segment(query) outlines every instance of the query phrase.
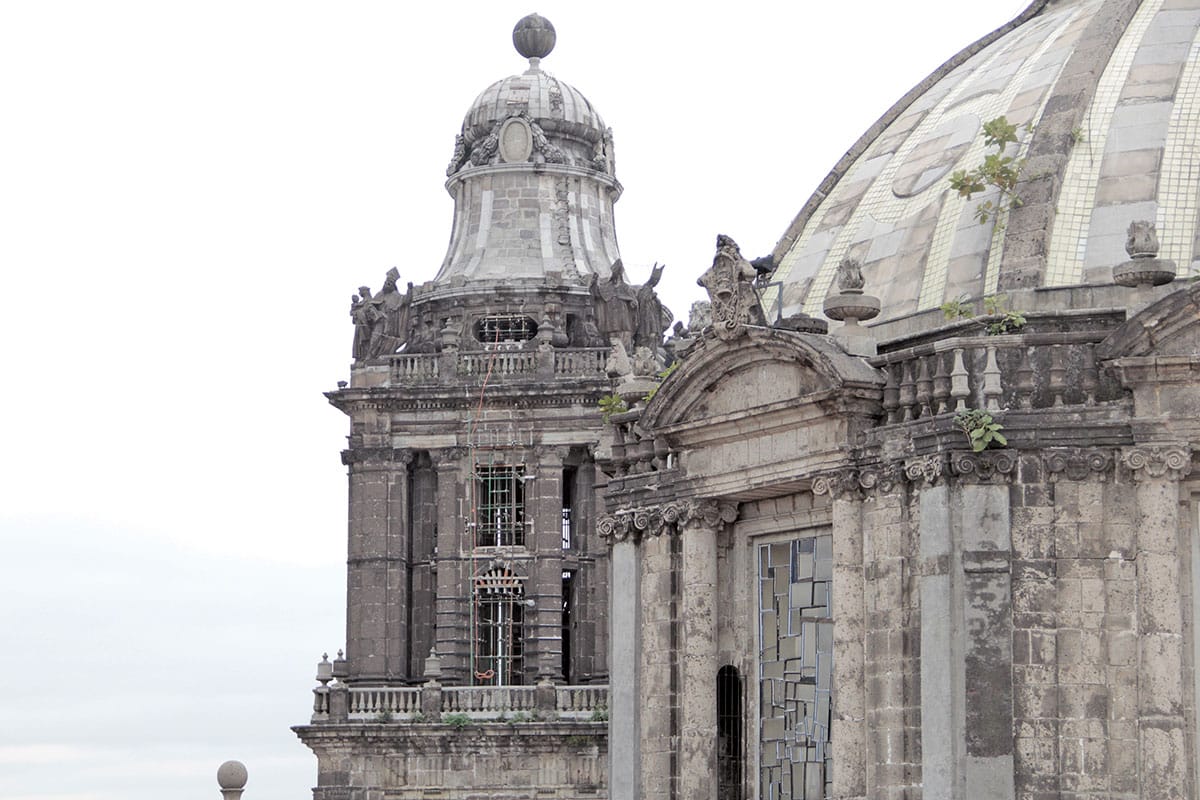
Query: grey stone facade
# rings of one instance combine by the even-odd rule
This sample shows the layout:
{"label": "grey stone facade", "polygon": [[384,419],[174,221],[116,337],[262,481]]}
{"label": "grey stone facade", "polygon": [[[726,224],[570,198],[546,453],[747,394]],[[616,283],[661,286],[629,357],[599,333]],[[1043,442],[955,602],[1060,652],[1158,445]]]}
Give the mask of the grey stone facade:
{"label": "grey stone facade", "polygon": [[[328,397],[352,422],[346,461],[351,484],[346,657],[321,665],[312,723],[296,730],[319,757],[317,800],[498,796],[611,797],[615,800],[834,798],[841,800],[1104,800],[1196,798],[1200,772],[1200,502],[1200,285],[1175,275],[1197,261],[1199,179],[1190,155],[1200,132],[1200,0],[1037,0],[1017,20],[965,50],[901,100],[851,149],[766,259],[750,264],[725,235],[701,280],[711,302],[663,349],[656,334],[670,322],[648,285],[629,286],[617,252],[611,205],[618,196],[611,133],[579,92],[540,71],[551,37],[539,17],[522,35],[530,70],[489,86],[467,113],[447,175],[456,210],[450,248],[436,280],[400,293],[396,274],[378,296],[365,288],[353,302],[356,358],[349,383]],[[998,189],[967,198],[948,188],[949,175],[995,153],[978,132],[1001,115],[1018,124],[1016,201],[976,218]],[[783,286],[778,309],[761,299],[765,280]],[[659,385],[652,377],[669,352],[679,363]]]}

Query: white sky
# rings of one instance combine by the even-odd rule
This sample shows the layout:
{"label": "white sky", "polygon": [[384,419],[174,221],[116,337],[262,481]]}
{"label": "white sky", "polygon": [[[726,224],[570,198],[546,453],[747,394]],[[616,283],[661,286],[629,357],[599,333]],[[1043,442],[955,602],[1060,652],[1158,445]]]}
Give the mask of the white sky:
{"label": "white sky", "polygon": [[0,472],[0,634],[9,658],[6,698],[0,702],[0,795],[11,800],[133,800],[216,797],[215,768],[228,757],[248,763],[247,800],[303,799],[315,780],[315,760],[287,728],[307,721],[315,660],[342,645],[346,483],[338,455],[348,425],[320,394],[347,377],[352,332],[347,299],[361,283],[377,288],[391,265],[416,283],[434,276],[449,238],[452,203],[441,185],[463,112],[487,84],[526,68],[509,40],[516,19],[536,9],[555,24],[560,39],[543,67],[585,93],[615,131],[618,177],[627,190],[616,208],[619,243],[633,282],[642,282],[654,260],[668,264],[661,291],[679,318],[701,294],[694,281],[711,260],[716,233],[731,234],[750,258],[767,253],[836,159],[901,95],[957,50],[1020,13],[1028,0],[948,0],[707,4],[447,2],[415,6],[392,2],[70,2],[11,0],[0,4],[0,338],[4,432]]}

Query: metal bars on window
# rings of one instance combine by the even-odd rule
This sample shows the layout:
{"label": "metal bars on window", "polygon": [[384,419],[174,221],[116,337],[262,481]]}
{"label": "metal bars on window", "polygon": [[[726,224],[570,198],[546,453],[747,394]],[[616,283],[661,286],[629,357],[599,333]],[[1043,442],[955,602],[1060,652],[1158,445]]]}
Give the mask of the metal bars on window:
{"label": "metal bars on window", "polygon": [[509,569],[498,567],[474,578],[475,626],[476,641],[473,682],[477,685],[517,685],[523,682],[524,633],[523,629],[524,603],[524,581]]}
{"label": "metal bars on window", "polygon": [[476,488],[476,525],[474,546],[479,547],[525,545],[525,506],[524,485],[525,479],[523,467],[510,465],[482,465],[476,464],[474,477]]}

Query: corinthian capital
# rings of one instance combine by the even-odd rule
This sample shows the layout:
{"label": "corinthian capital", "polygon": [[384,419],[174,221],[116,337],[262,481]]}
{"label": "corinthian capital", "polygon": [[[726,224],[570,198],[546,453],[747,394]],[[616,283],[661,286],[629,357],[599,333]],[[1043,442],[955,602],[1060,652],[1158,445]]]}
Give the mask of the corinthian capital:
{"label": "corinthian capital", "polygon": [[736,520],[738,515],[738,508],[736,503],[721,502],[712,498],[689,501],[679,505],[678,517],[681,527],[701,527],[713,529],[717,529]]}
{"label": "corinthian capital", "polygon": [[1121,462],[1131,471],[1135,480],[1165,479],[1169,481],[1180,481],[1191,472],[1191,449],[1189,445],[1173,444],[1139,446],[1123,450]]}

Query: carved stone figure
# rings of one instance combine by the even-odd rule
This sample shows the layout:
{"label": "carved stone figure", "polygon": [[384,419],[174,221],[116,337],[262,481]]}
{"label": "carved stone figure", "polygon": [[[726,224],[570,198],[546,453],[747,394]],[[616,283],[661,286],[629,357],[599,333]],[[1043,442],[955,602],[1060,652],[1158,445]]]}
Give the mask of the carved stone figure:
{"label": "carved stone figure", "polygon": [[1126,250],[1131,258],[1152,258],[1157,256],[1160,248],[1155,223],[1144,220],[1132,221],[1128,229]]}
{"label": "carved stone figure", "polygon": [[465,139],[461,134],[456,135],[454,151],[450,162],[446,170],[447,177],[454,175],[460,169],[467,159],[467,149]]}
{"label": "carved stone figure", "polygon": [[714,331],[719,338],[729,340],[740,336],[747,324],[765,325],[765,318],[752,283],[756,275],[755,270],[741,254],[737,244],[729,236],[719,235],[717,239],[717,251],[712,265],[696,282],[706,289],[709,295],[712,309]]}
{"label": "carved stone figure", "polygon": [[625,280],[623,263],[619,258],[612,266],[609,279],[601,281],[596,273],[592,275],[589,290],[593,297],[595,305],[597,327],[601,333],[607,337],[612,346],[619,340],[623,344],[627,353],[633,346],[633,337],[637,327],[638,300],[636,290]]}
{"label": "carved stone figure", "polygon": [[661,347],[664,332],[670,327],[673,320],[673,314],[661,301],[654,290],[661,278],[665,265],[654,264],[649,280],[637,289],[638,317],[633,341],[635,348],[646,347],[656,354]]}
{"label": "carved stone figure", "polygon": [[633,373],[637,376],[653,377],[660,369],[660,363],[654,351],[648,347],[640,346],[635,349],[634,356],[632,362]]}
{"label": "carved stone figure", "polygon": [[400,273],[393,267],[388,271],[382,290],[371,299],[366,315],[370,322],[371,330],[366,356],[370,358],[389,353],[394,353],[405,343],[407,336],[410,296],[412,284],[409,284],[410,293],[401,294],[397,288]]}
{"label": "carved stone figure", "polygon": [[474,145],[470,157],[470,161],[473,165],[480,166],[488,164],[499,149],[499,131],[502,123],[497,123],[489,134]]}
{"label": "carved stone figure", "polygon": [[541,153],[546,163],[565,163],[566,159],[561,149],[549,142],[542,128],[534,122],[526,117],[530,128],[533,140],[533,147],[535,151]]}
{"label": "carved stone figure", "polygon": [[633,365],[622,342],[618,340],[613,342],[612,349],[605,365],[606,372],[609,377],[615,379],[623,379],[632,377],[634,372]]}
{"label": "carved stone figure", "polygon": [[860,262],[853,258],[845,258],[839,263],[836,274],[837,286],[843,292],[854,292],[861,291],[865,283]]}
{"label": "carved stone figure", "polygon": [[687,329],[690,335],[695,336],[700,334],[712,324],[712,305],[707,301],[694,301],[689,311],[689,317]]}
{"label": "carved stone figure", "polygon": [[352,295],[351,302],[350,315],[355,326],[352,352],[354,360],[359,360],[367,357],[370,347],[371,329],[370,305],[372,298],[369,286],[360,286],[357,295]]}

